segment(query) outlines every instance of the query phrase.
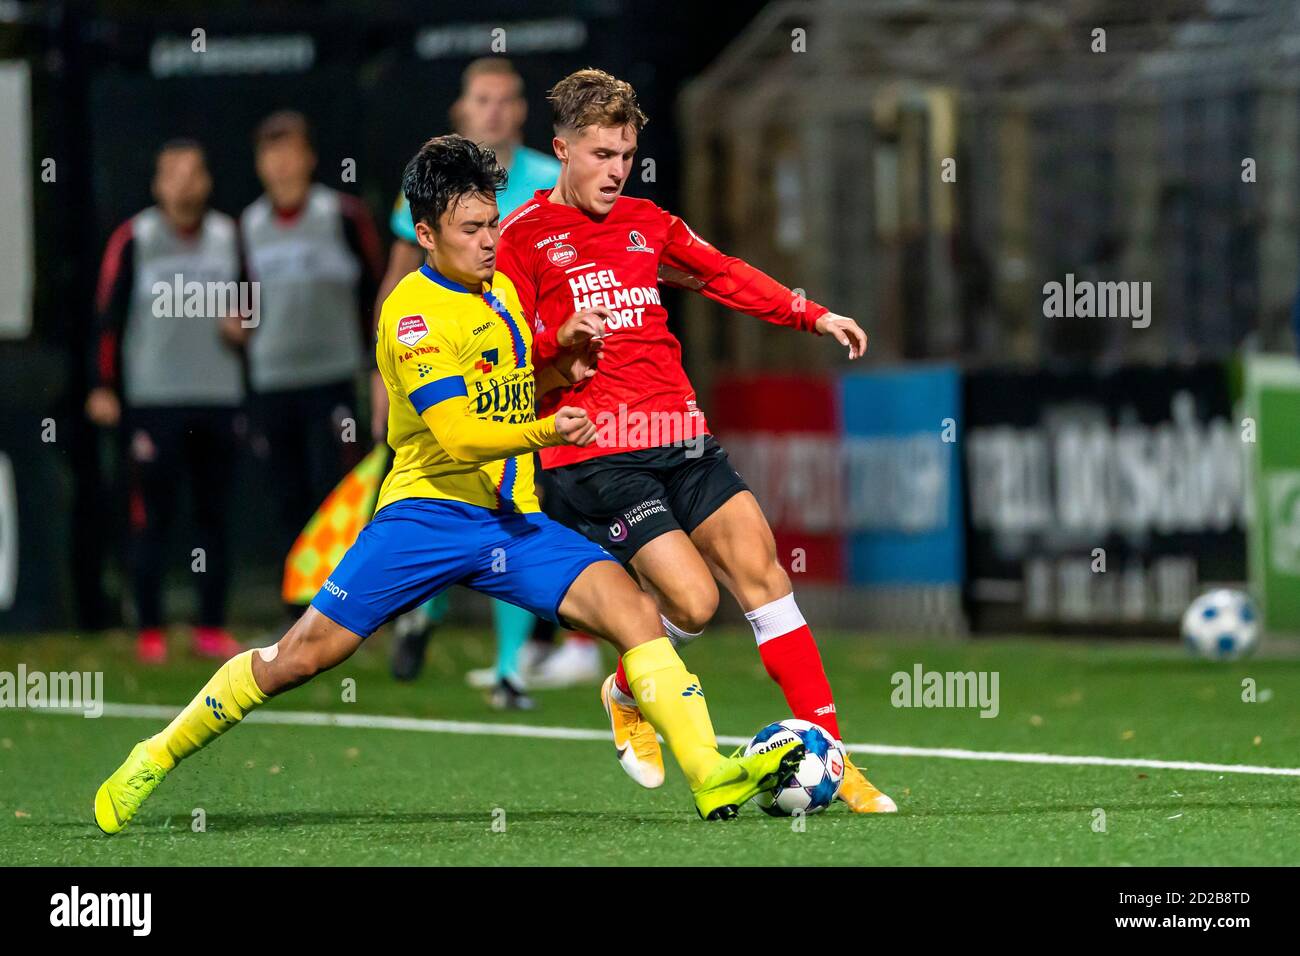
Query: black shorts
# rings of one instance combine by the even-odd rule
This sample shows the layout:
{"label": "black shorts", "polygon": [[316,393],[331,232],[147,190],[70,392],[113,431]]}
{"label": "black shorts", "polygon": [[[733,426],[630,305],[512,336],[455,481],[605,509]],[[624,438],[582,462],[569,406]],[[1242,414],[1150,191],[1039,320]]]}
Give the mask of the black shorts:
{"label": "black shorts", "polygon": [[548,514],[604,547],[625,565],[646,543],[667,532],[679,529],[689,534],[733,496],[749,488],[730,463],[726,452],[712,435],[705,436],[702,453],[693,457],[685,446],[665,446],[597,457],[584,462],[547,470],[548,497],[562,499],[545,506]]}

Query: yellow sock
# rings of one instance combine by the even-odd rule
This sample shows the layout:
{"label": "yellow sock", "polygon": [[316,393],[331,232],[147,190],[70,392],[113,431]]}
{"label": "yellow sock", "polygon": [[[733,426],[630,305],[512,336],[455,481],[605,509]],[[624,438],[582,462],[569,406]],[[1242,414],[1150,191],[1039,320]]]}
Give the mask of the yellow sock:
{"label": "yellow sock", "polygon": [[252,672],[252,658],[256,651],[250,650],[234,657],[221,666],[198,694],[173,720],[166,728],[146,741],[150,757],[169,771],[178,762],[206,745],[242,720],[249,712],[265,701],[266,697],[257,685]]}
{"label": "yellow sock", "polygon": [[634,647],[623,655],[624,669],[637,703],[645,717],[664,737],[694,791],[723,760],[717,749],[715,734],[698,678],[688,672],[668,638],[664,637]]}

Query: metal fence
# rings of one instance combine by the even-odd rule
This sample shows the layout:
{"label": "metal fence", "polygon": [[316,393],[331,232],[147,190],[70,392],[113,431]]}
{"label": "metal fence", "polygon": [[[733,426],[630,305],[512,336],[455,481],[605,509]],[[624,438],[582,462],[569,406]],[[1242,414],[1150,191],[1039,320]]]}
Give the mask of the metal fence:
{"label": "metal fence", "polygon": [[[913,2],[834,1],[772,4],[679,99],[688,216],[698,232],[837,310],[866,320],[875,360],[956,358],[969,363],[1176,362],[1223,356],[1242,346],[1290,349],[1289,317],[1300,271],[1297,201],[1300,184],[1300,11],[1292,1],[1236,0],[1193,2]],[[821,368],[843,360],[815,340],[776,335],[692,296],[683,327],[694,377],[705,387],[718,369]],[[1044,285],[1076,281],[1150,283],[1149,325],[1120,318],[1047,317]]]}

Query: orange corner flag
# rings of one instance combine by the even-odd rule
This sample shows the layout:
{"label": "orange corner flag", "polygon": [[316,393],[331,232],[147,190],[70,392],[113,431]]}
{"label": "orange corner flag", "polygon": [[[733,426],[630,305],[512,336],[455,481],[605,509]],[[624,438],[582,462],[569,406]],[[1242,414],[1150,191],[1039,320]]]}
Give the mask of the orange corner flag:
{"label": "orange corner flag", "polygon": [[371,451],[330,493],[295,541],[286,559],[282,587],[282,600],[288,604],[305,605],[309,603],[373,514],[381,482],[387,470],[391,449],[384,443]]}

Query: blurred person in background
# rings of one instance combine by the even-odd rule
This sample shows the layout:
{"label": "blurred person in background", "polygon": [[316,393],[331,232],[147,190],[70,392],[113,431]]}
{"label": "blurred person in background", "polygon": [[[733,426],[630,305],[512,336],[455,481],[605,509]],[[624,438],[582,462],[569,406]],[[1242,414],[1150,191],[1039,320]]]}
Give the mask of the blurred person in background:
{"label": "blurred person in background", "polygon": [[[497,196],[502,219],[539,191],[554,186],[561,165],[553,156],[522,145],[527,106],[523,79],[508,58],[487,57],[473,60],[462,73],[461,94],[449,111],[454,130],[477,144],[491,147],[508,176],[506,187]],[[529,709],[534,705],[524,688],[552,688],[597,681],[604,677],[597,642],[585,635],[575,634],[557,647],[555,626],[503,601],[492,601],[497,654],[494,666],[470,672],[466,679],[473,686],[489,690],[489,702],[498,709]],[[433,631],[446,615],[446,594],[398,619],[392,663],[393,675],[400,680],[413,680],[419,675]],[[424,262],[406,200],[399,195],[389,223],[395,238],[390,252],[387,270],[379,289],[376,310],[400,280]],[[387,394],[377,373],[371,377],[372,432],[376,442],[384,442],[387,419]],[[556,503],[556,496],[548,495],[542,481],[538,486],[544,511]]]}
{"label": "blurred person in background", "polygon": [[[455,131],[473,142],[491,147],[508,176],[506,187],[498,195],[498,207],[503,218],[530,198],[536,190],[553,187],[561,166],[552,155],[522,145],[523,129],[528,112],[523,80],[508,58],[486,57],[472,61],[462,73],[461,95],[451,107],[450,118]],[[397,240],[391,248],[387,270],[379,291],[381,300],[408,273],[418,268],[424,262],[406,199],[399,195],[390,219],[390,226]]]}
{"label": "blurred person in background", "polygon": [[242,650],[225,629],[228,578],[227,533],[230,488],[237,448],[236,422],[244,397],[243,376],[235,346],[241,322],[235,313],[195,315],[174,309],[181,294],[173,294],[177,283],[234,284],[242,279],[237,227],[233,219],[206,206],[213,186],[202,147],[191,139],[166,142],[157,155],[152,191],[156,203],[122,223],[112,234],[103,257],[96,294],[96,332],[86,413],[93,422],[107,428],[120,426],[128,462],[132,584],[138,626],[137,655],[145,663],[162,663],[167,653],[162,604],[167,538],[180,488],[188,484],[197,548],[184,558],[195,575],[199,598],[198,622],[191,641],[195,654],[224,659]]}
{"label": "blurred person in background", "polygon": [[306,117],[294,111],[279,111],[264,119],[254,135],[256,170],[266,192],[243,211],[240,228],[249,276],[260,285],[260,317],[255,327],[247,330],[247,354],[256,432],[253,446],[270,466],[270,492],[276,500],[278,553],[286,555],[305,523],[338,482],[362,458],[356,423],[356,380],[359,373],[373,366],[373,320],[371,309],[382,272],[382,253],[376,228],[362,201],[313,181],[317,159]]}

